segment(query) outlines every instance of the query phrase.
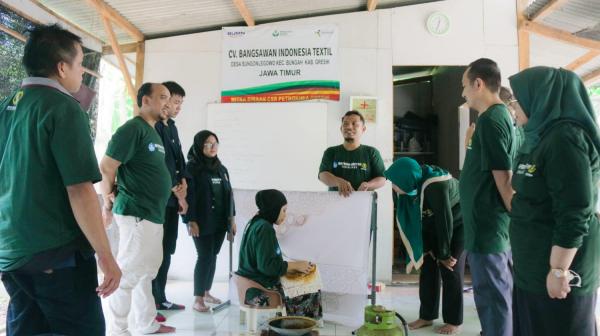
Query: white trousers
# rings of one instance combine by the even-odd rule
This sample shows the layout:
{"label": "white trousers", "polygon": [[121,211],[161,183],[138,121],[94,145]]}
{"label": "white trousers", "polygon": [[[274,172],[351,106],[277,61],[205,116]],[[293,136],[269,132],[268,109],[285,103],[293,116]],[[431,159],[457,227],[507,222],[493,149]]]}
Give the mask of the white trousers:
{"label": "white trousers", "polygon": [[119,238],[117,260],[122,272],[122,276],[119,288],[108,298],[111,320],[109,330],[109,335],[130,335],[128,324],[128,317],[131,310],[133,310],[136,330],[143,334],[150,334],[155,332],[161,327],[155,320],[157,312],[152,292],[152,281],[156,276],[162,261],[162,248],[163,226],[149,221],[130,216],[114,215],[119,232]]}

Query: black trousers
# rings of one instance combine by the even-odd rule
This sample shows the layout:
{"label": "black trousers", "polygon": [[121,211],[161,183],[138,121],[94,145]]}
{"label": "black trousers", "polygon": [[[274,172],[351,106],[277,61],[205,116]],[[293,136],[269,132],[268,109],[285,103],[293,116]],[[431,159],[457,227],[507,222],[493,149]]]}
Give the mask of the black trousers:
{"label": "black trousers", "polygon": [[419,296],[421,304],[419,315],[421,319],[430,321],[439,318],[440,288],[440,284],[442,288],[442,314],[444,322],[453,325],[462,325],[463,321],[463,291],[464,271],[466,255],[462,250],[452,256],[458,260],[452,271],[437,263],[431,255],[427,254],[424,256],[424,260],[420,275]]}
{"label": "black trousers", "polygon": [[536,336],[540,335],[549,336],[564,336],[568,335],[587,336],[594,336],[598,335],[596,325],[595,311],[597,294],[595,292],[587,296],[577,296],[569,294],[566,299],[559,300],[550,298],[547,294],[536,294],[514,287],[514,303],[513,307],[514,331],[514,336]]}
{"label": "black trousers", "polygon": [[74,335],[105,336],[105,322],[100,299],[95,291],[98,284],[96,260],[93,255],[86,256],[76,253],[76,266],[52,270],[51,273],[38,272],[34,273],[4,273],[1,277],[6,290],[10,297],[6,322],[8,336],[33,335]]}
{"label": "black trousers", "polygon": [[211,289],[215,273],[216,267],[217,256],[223,244],[226,233],[226,230],[212,234],[202,235],[199,237],[193,237],[197,252],[197,259],[194,272],[194,296],[204,296],[205,292]]}
{"label": "black trousers", "polygon": [[165,220],[163,226],[164,230],[163,241],[163,260],[156,277],[152,283],[152,290],[156,305],[157,304],[167,302],[166,294],[165,292],[168,273],[171,262],[171,256],[175,253],[178,234],[179,215],[177,207],[166,207]]}

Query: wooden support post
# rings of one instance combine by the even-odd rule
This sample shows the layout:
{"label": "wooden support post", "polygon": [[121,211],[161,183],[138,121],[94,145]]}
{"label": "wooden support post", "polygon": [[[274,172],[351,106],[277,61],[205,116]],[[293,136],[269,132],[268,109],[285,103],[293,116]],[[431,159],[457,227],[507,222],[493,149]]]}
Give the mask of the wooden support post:
{"label": "wooden support post", "polygon": [[367,0],[367,7],[368,11],[374,11],[376,9],[378,2],[378,0]]}
{"label": "wooden support post", "polygon": [[526,19],[525,14],[526,7],[527,5],[526,0],[517,0],[517,18],[518,26],[517,27],[518,39],[519,70],[524,70],[530,66],[530,37],[529,32],[525,31],[522,27],[523,23]]}
{"label": "wooden support post", "polygon": [[136,62],[135,87],[139,89],[139,88],[143,83],[144,72],[145,52],[145,42],[142,41],[137,43],[136,54]]}
{"label": "wooden support post", "polygon": [[119,66],[123,75],[126,86],[129,93],[134,103],[134,108],[136,105],[136,94],[129,71],[125,63],[124,57],[119,48],[118,42],[114,32],[112,28],[110,20],[107,17],[103,16],[102,19],[104,26],[113,50],[114,50]]}

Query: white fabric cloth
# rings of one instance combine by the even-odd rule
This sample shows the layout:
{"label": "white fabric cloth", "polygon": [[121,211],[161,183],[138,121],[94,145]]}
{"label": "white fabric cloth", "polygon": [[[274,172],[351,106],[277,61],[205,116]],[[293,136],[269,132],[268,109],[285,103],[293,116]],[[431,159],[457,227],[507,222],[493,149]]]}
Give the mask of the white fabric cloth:
{"label": "white fabric cloth", "polygon": [[148,334],[156,332],[161,326],[155,320],[157,312],[152,292],[152,281],[156,276],[162,261],[162,251],[163,225],[130,216],[115,215],[115,219],[119,232],[119,237],[117,261],[122,271],[122,276],[119,288],[109,298],[109,309],[112,319],[109,329],[109,335],[131,335],[128,324],[128,317],[131,310],[133,310],[135,327],[141,334]]}
{"label": "white fabric cloth", "polygon": [[281,277],[280,281],[285,295],[290,298],[292,298],[311,293],[315,293],[321,290],[323,286],[319,270],[316,268],[314,277],[312,277],[309,282],[304,278],[290,279],[285,276]]}
{"label": "white fabric cloth", "polygon": [[[288,200],[287,219],[283,224],[275,226],[278,240],[285,260],[309,260],[319,267],[319,274],[322,284],[323,311],[325,320],[351,326],[359,326],[364,318],[364,306],[368,304],[367,300],[369,275],[369,252],[371,217],[373,198],[372,192],[355,192],[348,198],[341,197],[337,192],[306,192],[282,191]],[[238,232],[243,232],[247,223],[257,211],[255,203],[256,191],[235,189],[234,193],[236,208],[236,220]],[[239,255],[241,236],[235,241],[233,256]]]}

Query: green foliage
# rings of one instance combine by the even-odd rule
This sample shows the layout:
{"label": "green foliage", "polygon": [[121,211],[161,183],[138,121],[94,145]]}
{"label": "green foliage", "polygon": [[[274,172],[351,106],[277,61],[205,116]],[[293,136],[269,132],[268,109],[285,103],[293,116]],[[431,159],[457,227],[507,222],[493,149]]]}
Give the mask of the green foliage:
{"label": "green foliage", "polygon": [[0,101],[11,95],[19,86],[22,80],[26,75],[24,68],[21,63],[21,61],[23,54],[23,43],[6,34],[0,34]]}

